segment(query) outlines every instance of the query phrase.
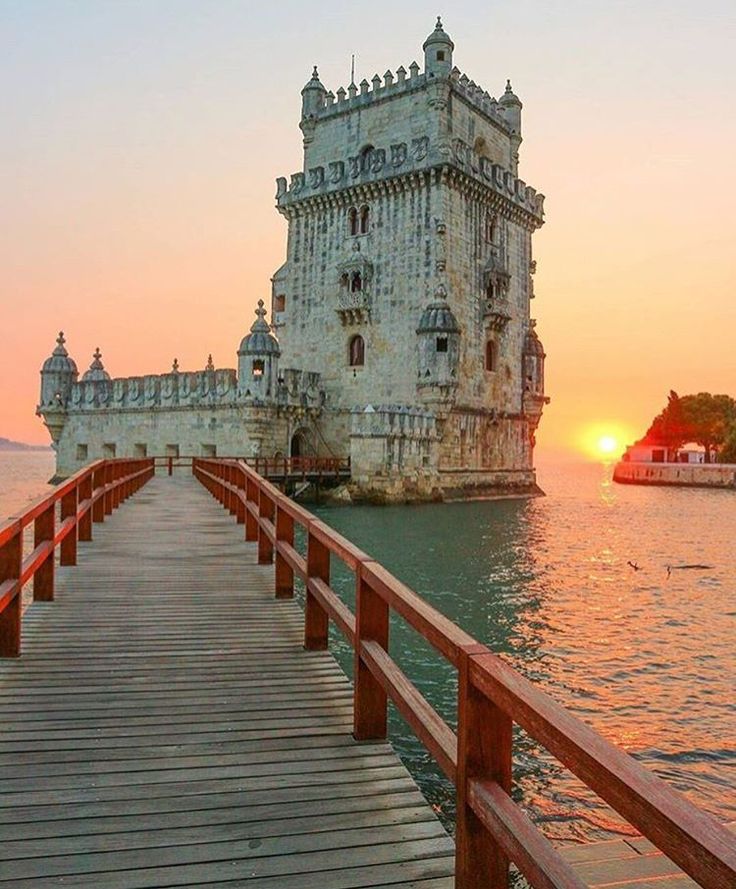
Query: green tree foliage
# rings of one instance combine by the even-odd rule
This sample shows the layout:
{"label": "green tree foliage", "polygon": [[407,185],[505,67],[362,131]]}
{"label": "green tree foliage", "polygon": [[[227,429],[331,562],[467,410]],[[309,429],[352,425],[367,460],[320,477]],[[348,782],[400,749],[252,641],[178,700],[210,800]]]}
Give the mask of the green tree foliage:
{"label": "green tree foliage", "polygon": [[736,423],[731,428],[729,433],[723,446],[719,452],[719,462],[724,463],[731,463],[736,464]]}
{"label": "green tree foliage", "polygon": [[705,449],[705,463],[711,463],[715,451],[721,452],[736,430],[736,400],[727,395],[713,395],[709,393],[699,393],[680,397],[675,391],[670,391],[667,405],[652,423],[641,443],[661,446],[668,449],[668,459],[674,459],[676,451],[686,443],[693,442],[700,444]]}

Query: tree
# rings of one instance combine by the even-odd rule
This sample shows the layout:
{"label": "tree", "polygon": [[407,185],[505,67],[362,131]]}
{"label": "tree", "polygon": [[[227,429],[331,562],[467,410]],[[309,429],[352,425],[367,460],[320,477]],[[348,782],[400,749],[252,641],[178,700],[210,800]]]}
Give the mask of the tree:
{"label": "tree", "polygon": [[684,396],[680,401],[684,418],[691,433],[690,439],[704,447],[705,453],[705,463],[712,462],[713,451],[724,444],[732,426],[736,419],[736,401],[728,395],[713,395],[709,393],[699,393],[694,395]]}
{"label": "tree", "polygon": [[724,463],[731,463],[736,464],[736,423],[730,428],[723,446],[719,451],[719,462]]}
{"label": "tree", "polygon": [[662,446],[668,450],[668,459],[673,459],[676,451],[689,440],[693,440],[682,406],[682,400],[674,390],[670,390],[667,405],[655,418],[641,441],[642,444]]}

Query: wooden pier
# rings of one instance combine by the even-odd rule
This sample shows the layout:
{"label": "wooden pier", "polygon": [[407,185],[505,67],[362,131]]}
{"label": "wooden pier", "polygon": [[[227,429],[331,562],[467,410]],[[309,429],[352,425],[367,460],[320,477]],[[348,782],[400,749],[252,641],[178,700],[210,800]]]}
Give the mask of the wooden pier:
{"label": "wooden pier", "polygon": [[[533,687],[370,559],[240,461],[195,460],[194,474],[154,475],[153,461],[101,461],[60,487],[54,495],[0,529],[0,819],[0,889],[198,887],[202,889],[351,889],[386,886],[422,889],[501,889],[511,860],[535,887],[627,886],[631,889],[719,889],[736,886],[736,851],[733,834],[677,795]],[[510,799],[512,721],[520,723],[692,875],[689,879],[653,846],[621,842],[556,851]],[[388,610],[409,622],[460,670],[459,733],[447,726],[388,655]],[[457,849],[386,740],[386,700],[391,699],[458,788]],[[326,650],[329,619],[339,627],[356,650],[354,688]],[[357,574],[358,610],[354,616],[329,585],[331,557],[340,559]],[[35,601],[20,621],[20,589],[33,578]],[[306,613],[292,599],[295,575],[307,583]],[[22,559],[23,529],[34,526],[34,549]],[[306,529],[306,550],[294,543],[297,525]],[[54,552],[68,568],[55,568]]]}

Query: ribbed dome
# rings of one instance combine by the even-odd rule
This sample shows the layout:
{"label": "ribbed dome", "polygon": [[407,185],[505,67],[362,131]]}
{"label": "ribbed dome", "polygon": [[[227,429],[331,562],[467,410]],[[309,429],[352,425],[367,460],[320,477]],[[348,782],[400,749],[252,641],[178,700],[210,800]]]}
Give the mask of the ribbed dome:
{"label": "ribbed dome", "polygon": [[69,356],[65,346],[65,340],[63,332],[60,332],[56,342],[57,344],[52,354],[44,363],[41,372],[66,373],[76,375],[78,372],[76,364],[73,359]]}
{"label": "ribbed dome", "polygon": [[257,318],[251,328],[251,332],[242,339],[237,355],[280,355],[280,349],[278,341],[270,331],[270,327],[265,320],[266,311],[263,300],[259,300],[256,312]]}
{"label": "ribbed dome", "polygon": [[460,329],[457,320],[444,297],[444,288],[440,287],[436,293],[437,299],[426,307],[422,315],[416,333],[459,333]]}
{"label": "ribbed dome", "polygon": [[500,98],[499,102],[502,106],[515,105],[521,106],[521,102],[517,95],[513,91],[510,80],[507,80],[507,82],[504,93]]}
{"label": "ribbed dome", "polygon": [[324,92],[326,91],[319,78],[317,66],[315,64],[311,78],[306,84],[303,89],[302,92],[309,90],[314,90]]}
{"label": "ribbed dome", "polygon": [[444,30],[440,17],[438,15],[436,26],[432,33],[428,36],[423,45],[423,49],[426,50],[428,46],[436,44],[441,44],[448,47],[452,50],[454,49],[454,44],[450,37]]}
{"label": "ribbed dome", "polygon": [[104,367],[101,361],[101,353],[98,346],[93,355],[93,361],[88,369],[82,377],[82,381],[110,381],[110,376]]}
{"label": "ribbed dome", "polygon": [[546,357],[542,343],[533,327],[531,327],[528,332],[525,339],[523,354],[529,356],[535,356],[543,359]]}

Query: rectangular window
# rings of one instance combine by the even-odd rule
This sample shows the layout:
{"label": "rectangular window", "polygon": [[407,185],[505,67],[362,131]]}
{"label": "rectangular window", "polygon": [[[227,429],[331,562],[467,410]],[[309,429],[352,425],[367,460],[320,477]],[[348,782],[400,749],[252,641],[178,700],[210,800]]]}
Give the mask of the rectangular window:
{"label": "rectangular window", "polygon": [[87,461],[88,457],[88,444],[77,444],[76,449],[76,460],[80,462]]}
{"label": "rectangular window", "polygon": [[215,444],[201,444],[202,457],[215,458],[217,455],[217,448]]}
{"label": "rectangular window", "polygon": [[165,456],[170,457],[179,458],[179,444],[167,444],[165,447]]}
{"label": "rectangular window", "polygon": [[286,299],[285,295],[282,294],[274,296],[273,302],[273,312],[281,312],[285,311],[285,307]]}
{"label": "rectangular window", "polygon": [[436,337],[436,351],[439,353],[448,353],[448,337]]}
{"label": "rectangular window", "polygon": [[147,444],[143,443],[134,443],[133,453],[134,457],[139,458],[143,458],[147,457]]}
{"label": "rectangular window", "polygon": [[116,443],[104,443],[102,449],[103,458],[108,459],[114,459],[116,456]]}

